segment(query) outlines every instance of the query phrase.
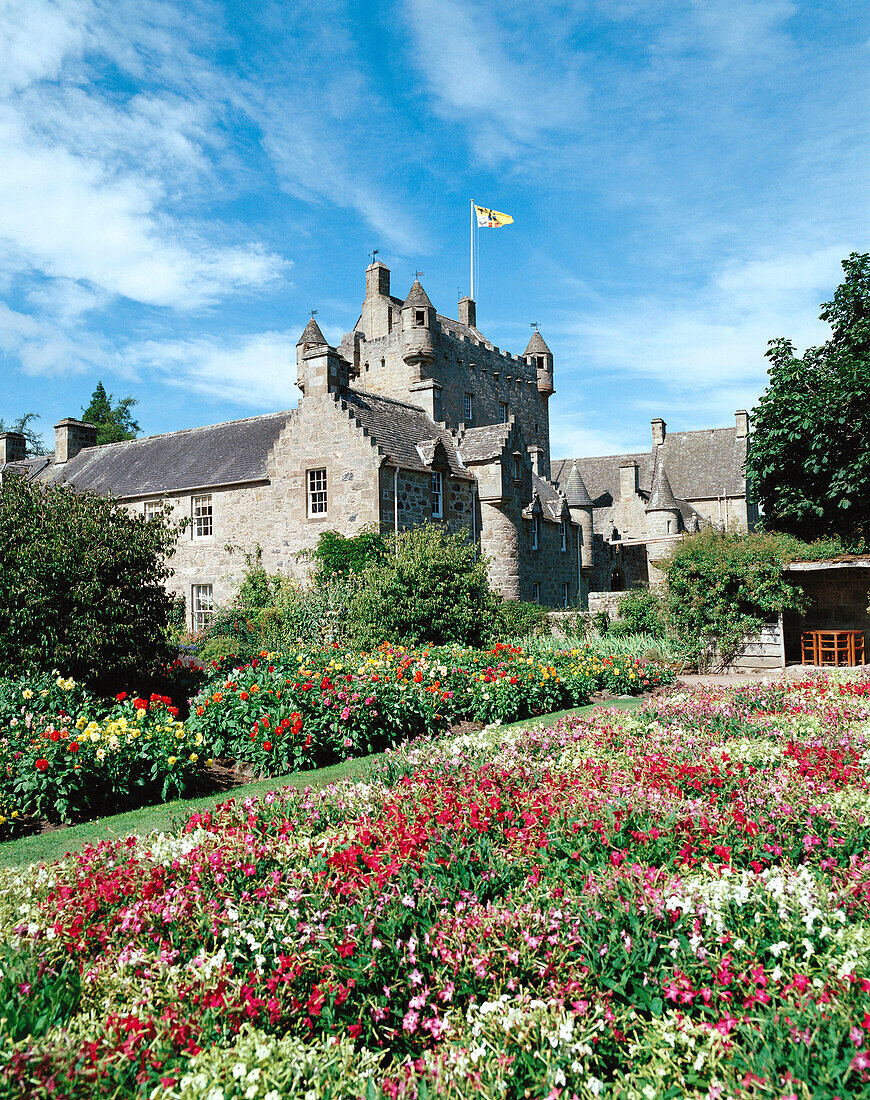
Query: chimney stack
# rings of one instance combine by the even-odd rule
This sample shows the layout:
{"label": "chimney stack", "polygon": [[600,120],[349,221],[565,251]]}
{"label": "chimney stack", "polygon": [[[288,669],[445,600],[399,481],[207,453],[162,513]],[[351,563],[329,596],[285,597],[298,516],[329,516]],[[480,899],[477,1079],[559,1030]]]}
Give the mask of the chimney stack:
{"label": "chimney stack", "polygon": [[535,474],[539,477],[544,477],[543,467],[544,453],[544,449],[538,445],[529,445],[528,452],[530,456],[532,468]]}
{"label": "chimney stack", "polygon": [[620,466],[620,500],[626,500],[638,494],[638,467],[637,463],[633,461]]}
{"label": "chimney stack", "polygon": [[474,300],[467,296],[460,299],[458,306],[458,320],[462,324],[472,328],[476,328],[476,304]]}
{"label": "chimney stack", "polygon": [[76,456],[82,449],[96,445],[97,430],[96,426],[73,418],[66,418],[55,425],[55,464],[63,464]]}
{"label": "chimney stack", "polygon": [[23,461],[26,457],[26,440],[23,434],[15,431],[7,431],[0,434],[0,465],[19,462]]}
{"label": "chimney stack", "polygon": [[652,433],[652,440],[653,446],[662,445],[665,439],[666,427],[666,422],[661,418],[656,418],[651,421]]}
{"label": "chimney stack", "polygon": [[746,438],[749,433],[749,417],[746,410],[739,410],[735,412],[736,434],[737,438]]}

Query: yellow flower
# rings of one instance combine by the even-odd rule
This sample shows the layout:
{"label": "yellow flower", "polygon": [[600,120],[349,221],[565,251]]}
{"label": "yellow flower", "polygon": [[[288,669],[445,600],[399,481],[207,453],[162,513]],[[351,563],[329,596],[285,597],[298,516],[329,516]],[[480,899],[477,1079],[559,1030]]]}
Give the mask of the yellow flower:
{"label": "yellow flower", "polygon": [[198,754],[194,753],[191,753],[189,757],[189,761],[195,764],[198,760]]}
{"label": "yellow flower", "polygon": [[32,698],[34,693],[31,689],[24,689],[22,693],[23,698],[28,700]]}
{"label": "yellow flower", "polygon": [[167,761],[170,767],[175,765],[177,761],[177,757],[173,756],[169,756]]}
{"label": "yellow flower", "polygon": [[80,716],[75,725],[78,730],[84,729],[88,724],[87,720],[84,716]]}

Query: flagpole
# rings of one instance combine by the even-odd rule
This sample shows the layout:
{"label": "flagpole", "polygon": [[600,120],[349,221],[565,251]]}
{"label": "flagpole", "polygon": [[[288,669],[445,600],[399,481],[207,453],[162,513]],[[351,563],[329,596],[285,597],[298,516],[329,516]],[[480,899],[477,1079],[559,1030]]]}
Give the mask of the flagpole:
{"label": "flagpole", "polygon": [[470,299],[474,301],[474,229],[475,218],[474,201],[471,199],[470,257]]}

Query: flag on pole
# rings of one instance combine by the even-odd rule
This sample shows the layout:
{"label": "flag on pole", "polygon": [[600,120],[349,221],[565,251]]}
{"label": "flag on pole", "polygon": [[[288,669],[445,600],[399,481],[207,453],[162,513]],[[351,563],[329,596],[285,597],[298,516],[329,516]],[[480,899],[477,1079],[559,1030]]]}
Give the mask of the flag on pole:
{"label": "flag on pole", "polygon": [[474,204],[478,227],[500,228],[513,223],[513,217],[509,215]]}

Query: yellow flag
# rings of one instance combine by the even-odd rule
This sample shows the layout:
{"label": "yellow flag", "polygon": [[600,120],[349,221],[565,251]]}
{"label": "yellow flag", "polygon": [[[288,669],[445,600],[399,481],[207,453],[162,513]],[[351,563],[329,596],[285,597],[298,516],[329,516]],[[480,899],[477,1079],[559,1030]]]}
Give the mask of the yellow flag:
{"label": "yellow flag", "polygon": [[478,227],[500,228],[509,224],[513,223],[513,219],[510,215],[486,208],[474,204],[476,213]]}

